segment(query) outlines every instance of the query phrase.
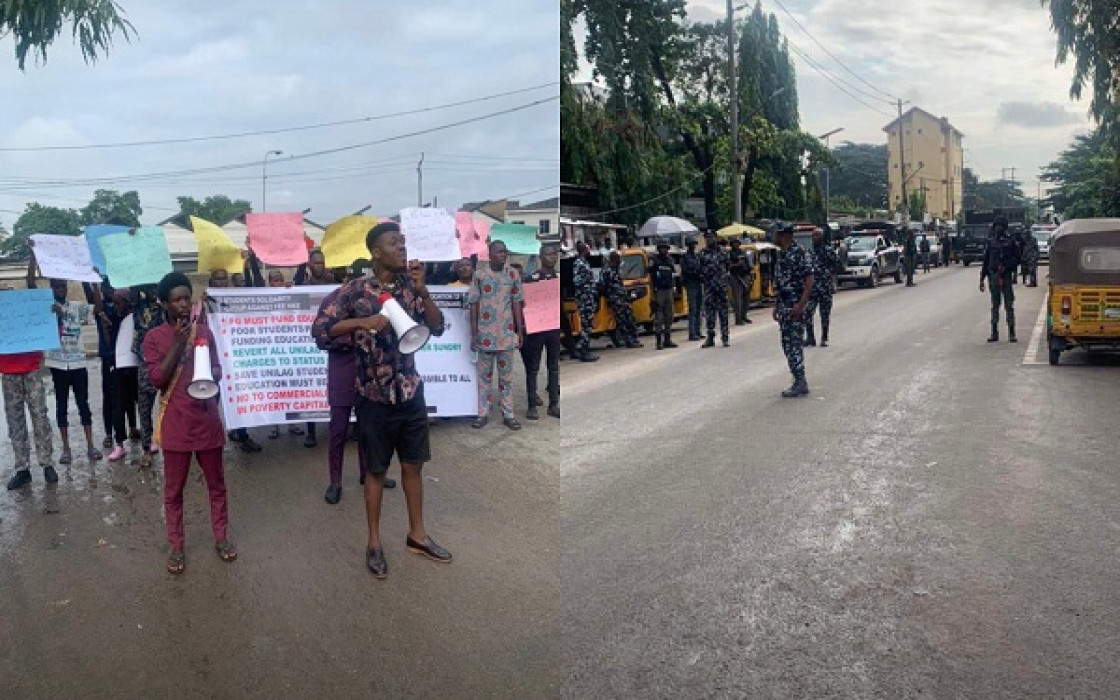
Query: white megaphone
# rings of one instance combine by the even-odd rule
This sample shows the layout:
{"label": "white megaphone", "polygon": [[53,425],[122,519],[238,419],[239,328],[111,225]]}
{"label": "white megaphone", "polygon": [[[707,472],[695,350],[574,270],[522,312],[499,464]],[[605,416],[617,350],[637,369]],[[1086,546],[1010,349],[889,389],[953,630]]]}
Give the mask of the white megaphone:
{"label": "white megaphone", "polygon": [[421,349],[429,340],[430,332],[428,328],[415,322],[391,295],[383,292],[378,299],[381,306],[380,313],[388,318],[398,338],[398,349],[403,354],[411,354]]}
{"label": "white megaphone", "polygon": [[195,341],[194,352],[194,366],[193,377],[187,389],[188,394],[193,398],[200,400],[205,400],[213,398],[219,393],[219,386],[213,379],[210,353],[207,339],[199,338]]}

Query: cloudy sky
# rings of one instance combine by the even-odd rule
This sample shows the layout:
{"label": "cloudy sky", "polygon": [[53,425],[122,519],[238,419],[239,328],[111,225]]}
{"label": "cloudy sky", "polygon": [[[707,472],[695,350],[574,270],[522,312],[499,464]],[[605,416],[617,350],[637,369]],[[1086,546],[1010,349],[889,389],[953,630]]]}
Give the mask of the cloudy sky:
{"label": "cloudy sky", "polygon": [[[775,14],[790,44],[832,77],[826,78],[795,50],[802,124],[806,131],[819,135],[843,126],[831,142],[886,143],[882,128],[897,111],[879,91],[910,101],[935,115],[945,116],[965,134],[965,163],[983,179],[999,179],[1002,169],[1013,167],[1028,194],[1036,191],[1039,168],[1054,159],[1076,133],[1089,130],[1088,102],[1072,102],[1068,96],[1072,70],[1067,66],[1055,67],[1055,37],[1049,26],[1049,13],[1035,0],[780,0],[761,0],[764,11]],[[725,0],[689,0],[688,11],[691,21],[712,21],[726,16]],[[815,42],[814,38],[852,71],[848,72]]]}
{"label": "cloudy sky", "polygon": [[[139,191],[147,224],[176,213],[176,196],[221,194],[248,199],[259,211],[263,156],[272,149],[284,151],[268,160],[268,211],[313,210],[306,216],[323,224],[370,204],[372,214],[390,214],[417,203],[417,162],[424,151],[423,197],[450,208],[469,201],[518,195],[524,203],[558,194],[558,2],[554,0],[482,0],[476,2],[321,0],[193,0],[189,4],[119,0],[139,34],[129,44],[120,40],[106,58],[86,66],[66,33],[49,51],[47,63],[17,70],[11,39],[0,39],[0,222],[10,228],[28,201],[79,209],[97,188]],[[130,147],[46,150],[42,148],[182,139],[284,129],[409,112],[415,113],[338,126],[239,137]],[[299,156],[376,141],[383,142],[310,158]],[[478,118],[475,122],[424,134],[412,134]],[[238,165],[196,175],[181,172]]]}

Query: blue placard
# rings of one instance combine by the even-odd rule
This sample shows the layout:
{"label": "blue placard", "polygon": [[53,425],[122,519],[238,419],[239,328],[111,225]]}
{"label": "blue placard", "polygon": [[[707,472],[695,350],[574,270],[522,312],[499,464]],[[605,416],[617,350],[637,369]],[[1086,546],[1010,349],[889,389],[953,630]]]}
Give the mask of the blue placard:
{"label": "blue placard", "polygon": [[60,340],[57,316],[50,310],[54,302],[53,291],[48,289],[0,291],[0,354],[5,354],[58,349],[60,345]]}
{"label": "blue placard", "polygon": [[93,264],[103,276],[107,274],[107,262],[99,244],[100,238],[110,235],[120,233],[126,233],[130,230],[129,227],[116,225],[91,225],[84,228],[85,237],[90,250],[91,258]]}

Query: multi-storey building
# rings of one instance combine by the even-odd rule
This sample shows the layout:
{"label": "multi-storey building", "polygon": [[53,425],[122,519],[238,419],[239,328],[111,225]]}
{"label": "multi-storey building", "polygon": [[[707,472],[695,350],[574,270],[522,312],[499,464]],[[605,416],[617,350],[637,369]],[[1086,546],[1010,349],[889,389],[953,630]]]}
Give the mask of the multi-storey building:
{"label": "multi-storey building", "polygon": [[887,133],[889,154],[888,173],[891,209],[898,212],[902,207],[902,169],[899,162],[905,163],[905,188],[908,199],[914,192],[925,193],[926,213],[936,218],[954,220],[962,205],[963,140],[964,134],[950,124],[947,118],[935,116],[915,106],[882,128]]}

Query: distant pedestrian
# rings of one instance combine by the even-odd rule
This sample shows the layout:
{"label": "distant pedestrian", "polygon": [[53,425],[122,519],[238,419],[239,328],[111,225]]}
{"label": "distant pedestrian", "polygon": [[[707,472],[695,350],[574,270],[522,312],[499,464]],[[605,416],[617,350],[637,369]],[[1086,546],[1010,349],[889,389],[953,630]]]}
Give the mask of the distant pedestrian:
{"label": "distant pedestrian", "polygon": [[777,297],[773,317],[780,325],[782,347],[794,381],[790,388],[782,392],[782,397],[789,398],[809,395],[802,345],[805,332],[804,325],[806,311],[814,285],[813,268],[807,252],[796,243],[792,225],[778,230],[775,236],[775,242],[781,250],[778,259],[775,283]]}
{"label": "distant pedestrian", "polygon": [[489,243],[489,263],[475,271],[466,300],[471,309],[472,337],[472,350],[478,353],[478,417],[471,427],[482,428],[487,424],[494,399],[494,377],[496,368],[499,402],[504,424],[513,431],[522,428],[514,415],[512,393],[513,358],[516,351],[523,346],[524,338],[524,321],[522,313],[522,278],[508,262],[508,249],[502,241],[494,240]]}
{"label": "distant pedestrian", "polygon": [[[43,382],[39,371],[43,360],[43,352],[0,354],[0,372],[8,435],[12,444],[15,472],[7,484],[7,490],[17,490],[29,484],[32,479],[30,470],[31,444],[27,426],[27,414],[30,414],[37,461],[42,469],[45,482],[49,484],[57,483],[58,475],[52,464],[53,448],[50,424]],[[27,273],[27,289],[35,288],[36,261],[32,252]]]}
{"label": "distant pedestrian", "polygon": [[[548,398],[547,415],[560,418],[559,398],[560,394],[559,373],[560,329],[551,329],[526,334],[521,349],[521,354],[525,368],[527,397],[529,405],[526,416],[529,420],[537,420],[539,416],[538,407],[544,405],[537,391],[538,374],[543,353],[546,359],[547,389]],[[547,244],[541,247],[539,255],[540,267],[523,281],[527,284],[534,284],[559,278],[556,266],[559,258],[559,248],[554,244]]]}
{"label": "distant pedestrian", "polygon": [[833,276],[838,266],[838,254],[835,248],[826,242],[824,232],[818,229],[813,232],[812,264],[813,268],[813,286],[805,316],[806,346],[816,346],[814,330],[814,315],[819,308],[821,319],[821,347],[828,347],[831,314],[835,288]]}
{"label": "distant pedestrian", "polygon": [[689,238],[686,243],[686,251],[682,258],[681,265],[682,280],[684,284],[688,309],[688,341],[694,341],[702,339],[701,330],[701,314],[703,306],[703,280],[700,260],[696,250],[697,241],[693,238]]}
{"label": "distant pedestrian", "polygon": [[679,347],[671,339],[671,330],[674,320],[674,295],[676,282],[675,265],[669,253],[671,245],[663,240],[657,246],[658,255],[651,260],[649,265],[650,279],[653,297],[651,301],[655,325],[656,345],[657,350]]}
{"label": "distant pedestrian", "polygon": [[607,301],[615,320],[616,344],[623,345],[627,348],[638,348],[642,346],[637,337],[637,331],[630,298],[621,275],[621,255],[617,252],[612,252],[608,257],[608,265],[603,271],[601,280],[602,292]]}
{"label": "distant pedestrian", "polygon": [[736,325],[744,325],[751,322],[747,315],[750,303],[751,281],[750,257],[747,251],[743,250],[739,238],[732,238],[730,244],[730,249],[728,253],[729,267],[729,277],[732,294],[732,305]]}
{"label": "distant pedestrian", "polygon": [[[181,574],[185,569],[183,510],[183,492],[188,479],[192,457],[198,462],[208,489],[215,549],[224,562],[233,562],[238,553],[228,538],[228,502],[224,475],[223,450],[225,439],[218,398],[196,399],[187,391],[191,381],[196,339],[205,339],[212,350],[216,345],[203,313],[192,313],[192,286],[185,274],[173,272],[164,276],[158,287],[158,296],[164,306],[166,322],[148,332],[144,340],[142,356],[153,386],[162,391],[154,438],[163,450],[164,476],[164,509],[170,552],[167,567],[168,573]],[[221,376],[221,367],[217,353],[211,351],[212,376]]]}
{"label": "distant pedestrian", "polygon": [[919,251],[924,273],[930,273],[930,258],[931,246],[926,234],[923,232],[919,242]]}
{"label": "distant pedestrian", "polygon": [[1018,243],[1010,234],[1006,217],[1001,215],[995,217],[984,254],[981,269],[980,291],[984,293],[986,281],[990,287],[991,313],[991,333],[987,342],[997,342],[999,338],[998,329],[1001,300],[1004,306],[1010,342],[1017,342],[1015,326],[1013,279],[1021,260],[1021,254]]}
{"label": "distant pedestrian", "polygon": [[914,230],[907,229],[904,235],[903,258],[905,262],[906,271],[906,286],[909,287],[915,286],[913,279],[917,261],[917,246]]}
{"label": "distant pedestrian", "polygon": [[728,299],[729,277],[729,255],[718,245],[715,233],[709,230],[705,235],[705,248],[699,253],[699,257],[704,288],[703,292],[706,321],[707,338],[702,347],[714,347],[716,318],[719,317],[721,341],[724,347],[729,347]]}
{"label": "distant pedestrian", "polygon": [[580,320],[580,331],[577,344],[578,359],[583,362],[596,362],[599,358],[590,353],[590,341],[594,320],[594,316],[598,306],[598,295],[594,276],[589,263],[590,249],[586,243],[581,241],[576,244],[577,256],[573,263],[573,283],[575,290],[575,297]]}
{"label": "distant pedestrian", "polygon": [[1021,270],[1022,280],[1025,285],[1031,287],[1037,287],[1037,271],[1040,254],[1038,242],[1029,229],[1025,229],[1022,238],[1022,261]]}

